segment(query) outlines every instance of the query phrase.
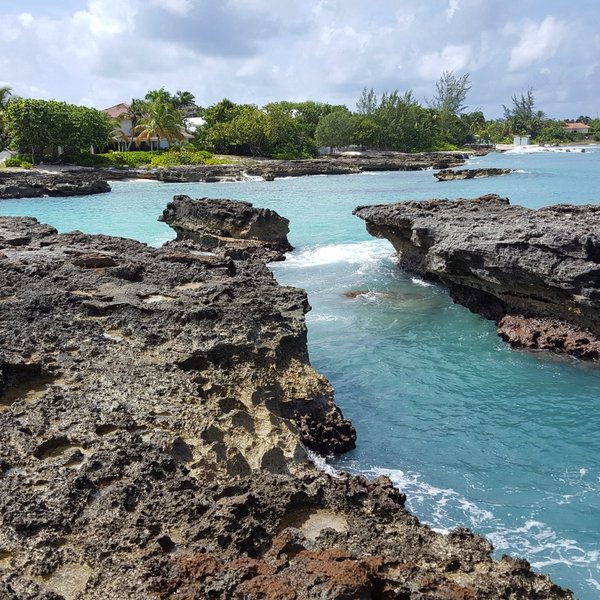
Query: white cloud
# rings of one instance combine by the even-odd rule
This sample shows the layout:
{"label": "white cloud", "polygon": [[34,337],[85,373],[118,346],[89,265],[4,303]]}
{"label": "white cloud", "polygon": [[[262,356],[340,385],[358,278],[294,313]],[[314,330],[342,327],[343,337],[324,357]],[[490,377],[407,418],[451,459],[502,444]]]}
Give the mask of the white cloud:
{"label": "white cloud", "polygon": [[469,66],[472,56],[472,49],[470,45],[447,45],[440,51],[431,52],[424,55],[418,62],[418,74],[425,79],[437,79],[445,71],[463,71]]}
{"label": "white cloud", "polygon": [[33,23],[34,19],[33,15],[29,13],[22,13],[18,15],[18,20],[23,27],[27,27]]}
{"label": "white cloud", "polygon": [[457,11],[460,10],[461,6],[461,0],[449,0],[449,4],[446,13],[447,20],[450,22]]}
{"label": "white cloud", "polygon": [[151,0],[150,4],[157,7],[162,8],[168,12],[177,15],[185,15],[191,10],[192,6],[191,0]]}
{"label": "white cloud", "polygon": [[546,60],[554,56],[565,38],[568,31],[567,24],[550,15],[540,22],[527,22],[522,31],[518,44],[512,49],[509,64],[509,71],[517,71],[526,69],[536,62]]}

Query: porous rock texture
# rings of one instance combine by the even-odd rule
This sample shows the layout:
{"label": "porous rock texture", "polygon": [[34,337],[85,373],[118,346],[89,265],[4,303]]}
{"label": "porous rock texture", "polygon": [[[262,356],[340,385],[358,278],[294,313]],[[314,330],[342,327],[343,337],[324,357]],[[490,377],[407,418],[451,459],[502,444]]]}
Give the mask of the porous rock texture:
{"label": "porous rock texture", "polygon": [[308,459],[305,446],[324,454],[352,448],[355,432],[333,404],[331,385],[308,362],[304,316],[308,306],[302,290],[278,286],[264,264],[146,246],[126,239],[61,233],[30,218],[0,218],[0,438],[0,597],[8,600],[279,599],[395,598],[416,599],[566,599],[572,596],[532,570],[525,561],[506,557],[492,561],[487,541],[461,528],[446,536],[431,531],[403,509],[405,497],[385,477],[372,481],[348,475],[334,477],[316,469]]}
{"label": "porous rock texture", "polygon": [[28,172],[18,171],[0,171],[0,199],[52,196],[61,197],[105,193],[111,191],[108,181],[99,174],[82,171],[55,173],[48,173],[36,170]]}
{"label": "porous rock texture", "polygon": [[177,240],[169,245],[182,246],[181,242],[190,242],[200,250],[215,252],[237,259],[252,257],[267,261],[283,260],[286,252],[292,249],[287,238],[289,230],[289,220],[269,209],[255,208],[248,202],[208,198],[194,199],[184,195],[176,195],[163,212],[160,219],[172,227],[177,232]]}
{"label": "porous rock texture", "polygon": [[353,213],[365,220],[368,230],[372,235],[390,240],[397,252],[399,266],[408,271],[444,282],[455,301],[496,322],[500,336],[513,346],[563,352],[582,358],[596,360],[600,358],[600,205],[553,205],[536,210],[510,205],[509,200],[494,194],[473,199],[414,201],[386,205],[360,206]]}
{"label": "porous rock texture", "polygon": [[473,169],[444,169],[434,173],[434,177],[440,181],[463,180],[467,179],[480,178],[504,175],[511,173],[511,169],[503,168],[477,168]]}

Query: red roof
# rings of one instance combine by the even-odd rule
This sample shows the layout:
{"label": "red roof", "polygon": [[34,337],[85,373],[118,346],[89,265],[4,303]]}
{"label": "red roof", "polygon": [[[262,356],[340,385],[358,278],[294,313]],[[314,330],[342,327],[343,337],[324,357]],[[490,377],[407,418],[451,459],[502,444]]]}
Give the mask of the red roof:
{"label": "red roof", "polygon": [[125,103],[121,103],[114,106],[108,108],[101,111],[107,115],[112,118],[118,118],[124,115],[129,109],[129,105]]}
{"label": "red roof", "polygon": [[565,123],[564,128],[567,129],[571,129],[575,130],[580,129],[585,129],[589,130],[591,126],[584,124],[586,123],[575,122],[577,123]]}

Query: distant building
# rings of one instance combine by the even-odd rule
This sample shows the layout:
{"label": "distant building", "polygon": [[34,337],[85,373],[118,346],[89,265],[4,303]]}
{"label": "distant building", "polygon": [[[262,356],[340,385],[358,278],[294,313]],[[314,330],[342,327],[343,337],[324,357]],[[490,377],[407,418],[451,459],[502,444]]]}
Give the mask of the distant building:
{"label": "distant building", "polygon": [[577,122],[573,123],[565,123],[563,127],[566,131],[578,133],[584,135],[589,134],[591,130],[591,127],[584,123]]}
{"label": "distant building", "polygon": [[[132,121],[128,116],[129,104],[125,103],[121,103],[100,111],[118,123],[118,125],[113,133],[112,143],[118,151],[126,151],[130,149],[134,149],[150,150],[165,149],[169,147],[168,141],[162,137],[160,143],[156,136],[150,138],[147,144],[143,141],[138,148],[134,138],[133,146],[130,148],[132,135]],[[198,126],[204,124],[204,120],[200,118],[190,118],[185,120],[185,128],[182,132],[185,141],[189,141],[193,136],[192,134]]]}
{"label": "distant building", "polygon": [[530,144],[530,140],[531,136],[529,135],[515,135],[513,139],[513,145],[518,146],[526,146]]}

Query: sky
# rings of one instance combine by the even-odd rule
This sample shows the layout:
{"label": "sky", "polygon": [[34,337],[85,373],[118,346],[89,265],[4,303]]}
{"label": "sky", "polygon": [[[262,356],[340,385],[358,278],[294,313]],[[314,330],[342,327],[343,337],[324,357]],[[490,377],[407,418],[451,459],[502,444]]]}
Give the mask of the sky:
{"label": "sky", "polygon": [[372,88],[377,92],[410,89],[424,104],[435,95],[435,83],[444,71],[470,75],[471,87],[467,99],[468,110],[482,110],[488,119],[502,116],[502,104],[511,105],[511,97],[533,88],[537,108],[554,118],[599,117],[600,108],[600,2],[593,0],[298,0],[0,0],[0,85],[9,85],[18,96],[61,100],[103,109],[164,86],[170,91],[192,91],[199,105],[207,106],[227,97],[235,102],[261,105],[278,100],[313,100],[344,104],[353,110],[363,88]]}

